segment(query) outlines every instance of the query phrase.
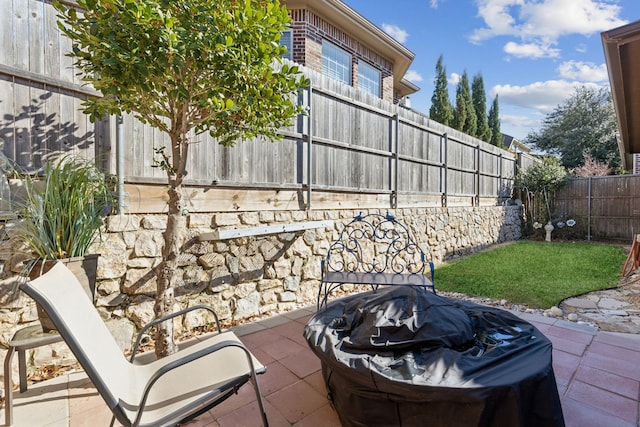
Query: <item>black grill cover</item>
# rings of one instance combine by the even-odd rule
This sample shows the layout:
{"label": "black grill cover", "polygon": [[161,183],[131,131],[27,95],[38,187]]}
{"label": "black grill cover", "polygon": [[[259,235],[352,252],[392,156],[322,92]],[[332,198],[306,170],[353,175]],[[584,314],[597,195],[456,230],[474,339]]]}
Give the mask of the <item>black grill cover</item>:
{"label": "black grill cover", "polygon": [[531,324],[506,311],[494,308],[438,296],[422,288],[400,286],[351,296],[330,303],[311,318],[305,328],[305,337],[313,352],[320,358],[327,390],[343,426],[565,426],[552,365],[552,344]]}

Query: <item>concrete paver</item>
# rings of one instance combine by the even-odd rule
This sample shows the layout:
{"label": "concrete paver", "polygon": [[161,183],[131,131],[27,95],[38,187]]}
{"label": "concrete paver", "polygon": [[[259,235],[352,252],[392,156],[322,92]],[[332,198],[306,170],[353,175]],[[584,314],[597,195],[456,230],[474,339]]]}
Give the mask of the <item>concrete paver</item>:
{"label": "concrete paver", "polygon": [[[638,399],[640,389],[640,335],[602,331],[592,326],[526,313],[516,313],[533,324],[553,342],[553,364],[567,426],[598,427],[639,426]],[[278,320],[270,319],[268,323],[235,330],[246,344],[267,367],[267,373],[259,377],[271,426],[323,427],[340,425],[337,415],[327,400],[319,362],[301,338],[304,325],[314,309],[309,308],[282,316]],[[73,373],[34,385],[25,393],[15,393],[14,425],[18,427],[108,425],[111,413],[82,373]],[[254,426],[260,423],[252,387],[244,386],[237,395],[187,425],[191,427],[220,427],[236,425]]]}

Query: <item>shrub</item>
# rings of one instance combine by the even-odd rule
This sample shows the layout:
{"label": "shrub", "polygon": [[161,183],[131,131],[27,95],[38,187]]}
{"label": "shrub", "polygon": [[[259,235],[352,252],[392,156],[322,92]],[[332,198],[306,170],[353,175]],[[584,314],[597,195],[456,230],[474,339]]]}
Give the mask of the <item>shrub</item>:
{"label": "shrub", "polygon": [[90,246],[100,234],[103,219],[109,212],[113,199],[108,177],[91,162],[71,156],[64,156],[46,164],[42,178],[25,176],[23,182],[24,193],[17,202],[16,211],[19,218],[16,235],[28,248],[32,255],[45,260],[67,258],[86,255]]}

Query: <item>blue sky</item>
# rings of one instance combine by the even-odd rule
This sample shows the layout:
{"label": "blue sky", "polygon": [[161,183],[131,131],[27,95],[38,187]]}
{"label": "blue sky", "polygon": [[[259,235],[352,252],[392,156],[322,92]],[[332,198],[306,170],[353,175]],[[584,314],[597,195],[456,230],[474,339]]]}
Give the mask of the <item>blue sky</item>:
{"label": "blue sky", "polygon": [[430,106],[437,59],[442,53],[449,80],[449,96],[454,101],[457,79],[466,69],[470,80],[479,72],[483,76],[488,103],[498,94],[500,103],[501,131],[523,141],[531,131],[539,128],[542,119],[558,105],[573,94],[575,85],[609,86],[600,33],[627,23],[640,19],[640,0],[366,0],[344,0],[348,5],[403,44],[416,55],[406,77],[422,89],[411,97],[412,108],[427,114]]}

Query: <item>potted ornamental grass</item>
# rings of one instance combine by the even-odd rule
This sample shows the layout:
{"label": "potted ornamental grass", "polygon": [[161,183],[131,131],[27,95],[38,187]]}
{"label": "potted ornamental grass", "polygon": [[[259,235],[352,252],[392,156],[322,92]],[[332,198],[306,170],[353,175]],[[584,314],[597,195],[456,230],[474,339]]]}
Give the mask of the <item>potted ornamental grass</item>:
{"label": "potted ornamental grass", "polygon": [[[19,240],[20,245],[29,255],[23,273],[31,278],[37,277],[45,273],[58,261],[63,261],[76,275],[93,302],[95,295],[95,285],[98,255],[89,253],[94,242],[100,237],[104,219],[111,209],[113,197],[109,176],[102,171],[91,161],[68,155],[50,160],[45,166],[42,174],[34,176],[28,175],[24,177],[20,194],[16,196],[16,213],[18,217],[14,234],[14,238]],[[38,306],[38,312],[44,331],[54,328],[47,317],[43,319],[44,312]]]}

